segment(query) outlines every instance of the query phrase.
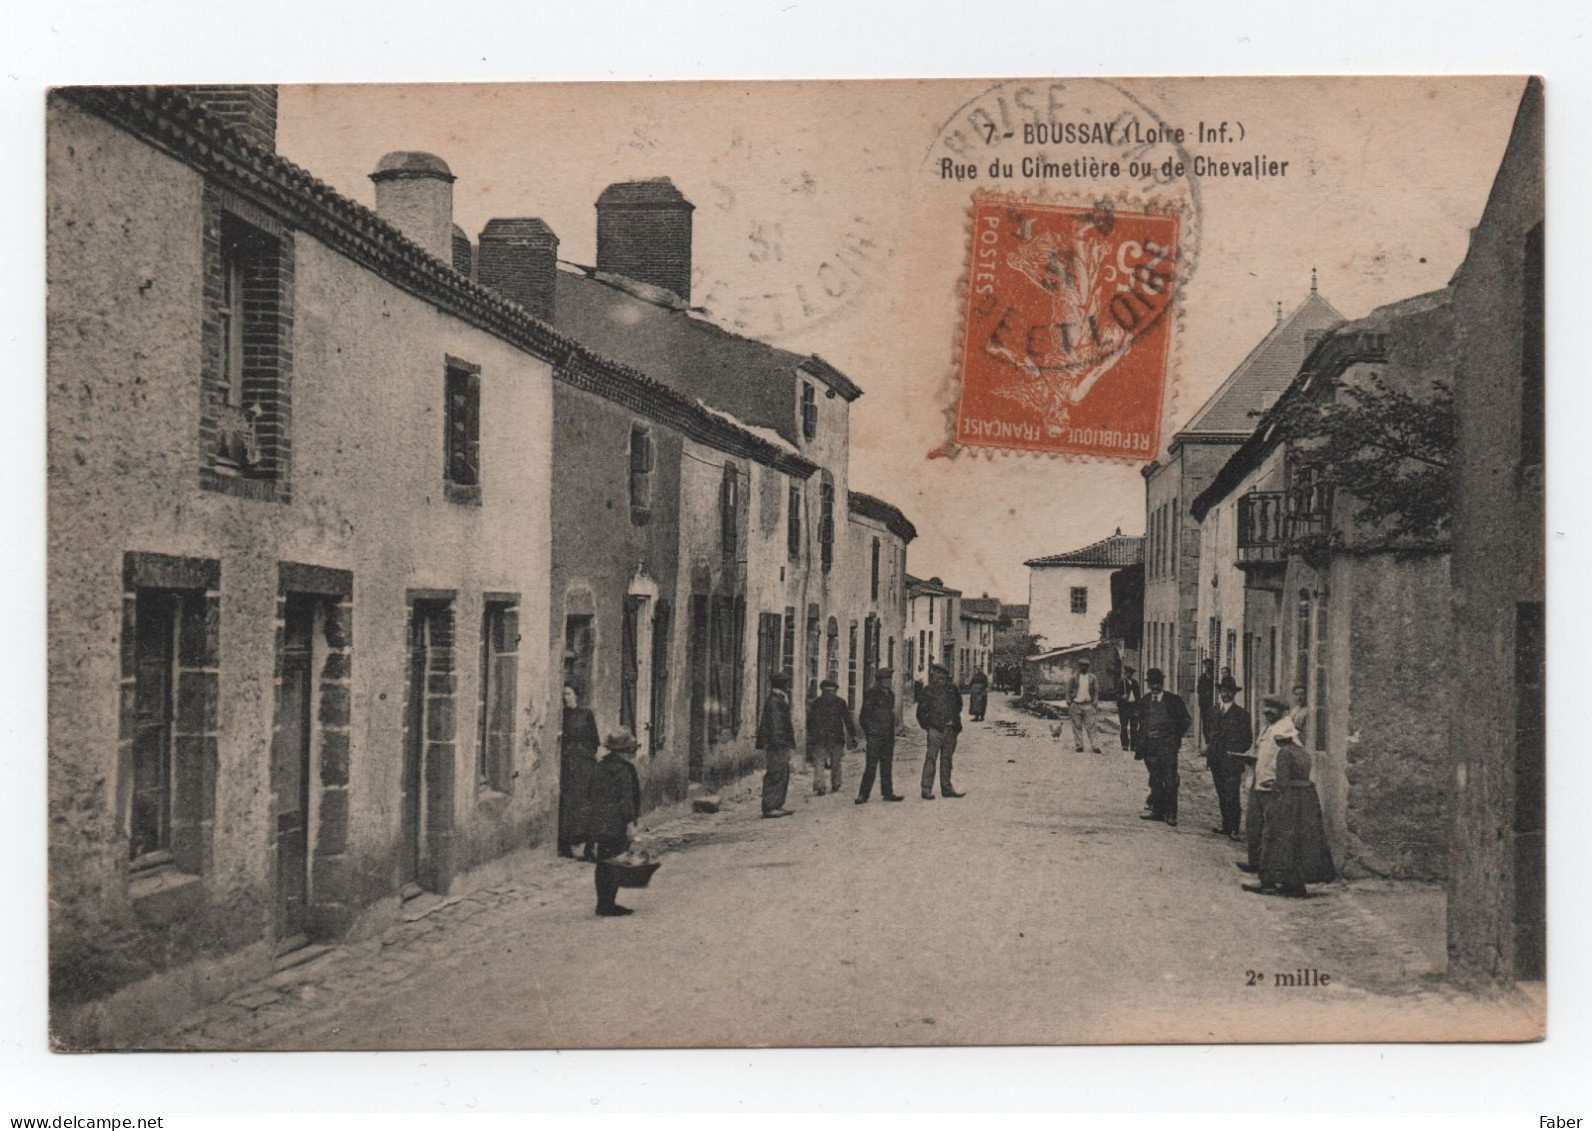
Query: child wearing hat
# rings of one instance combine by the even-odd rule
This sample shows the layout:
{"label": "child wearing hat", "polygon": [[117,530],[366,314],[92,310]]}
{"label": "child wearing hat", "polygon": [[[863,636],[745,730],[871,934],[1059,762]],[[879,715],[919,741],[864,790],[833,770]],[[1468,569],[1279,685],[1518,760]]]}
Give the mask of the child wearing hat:
{"label": "child wearing hat", "polygon": [[640,810],[639,778],[634,767],[627,759],[639,746],[629,729],[622,728],[609,734],[604,743],[606,752],[597,765],[592,778],[589,828],[598,861],[595,868],[596,914],[607,918],[632,914],[632,909],[617,905],[616,898],[619,887],[617,869],[604,861],[626,854],[630,847],[630,826],[638,818]]}

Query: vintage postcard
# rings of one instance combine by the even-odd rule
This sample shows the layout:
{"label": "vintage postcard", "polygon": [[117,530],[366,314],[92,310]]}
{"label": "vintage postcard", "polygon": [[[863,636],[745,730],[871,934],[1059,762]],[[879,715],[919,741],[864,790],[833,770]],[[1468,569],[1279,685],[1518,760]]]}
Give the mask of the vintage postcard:
{"label": "vintage postcard", "polygon": [[1539,1040],[1546,1026],[1543,83],[1529,77],[1037,79],[496,85],[60,87],[47,98],[50,1034],[57,1049],[446,1049]]}

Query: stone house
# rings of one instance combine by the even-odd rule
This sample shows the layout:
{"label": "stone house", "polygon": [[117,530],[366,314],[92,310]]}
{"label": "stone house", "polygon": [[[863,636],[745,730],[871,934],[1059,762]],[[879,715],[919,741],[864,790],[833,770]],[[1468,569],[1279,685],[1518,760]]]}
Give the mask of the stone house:
{"label": "stone house", "polygon": [[849,552],[843,562],[848,572],[849,607],[853,610],[844,641],[843,674],[837,674],[842,694],[855,711],[880,667],[894,672],[891,683],[898,706],[906,701],[905,691],[911,686],[904,661],[908,595],[906,566],[908,545],[917,537],[916,529],[900,510],[876,497],[853,489],[848,495]]}
{"label": "stone house", "polygon": [[[274,97],[197,101],[169,89],[76,88],[48,99],[50,814],[52,992],[59,1040],[116,1039],[116,1021],[224,992],[286,951],[343,934],[361,911],[413,894],[446,893],[461,874],[541,835],[555,782],[549,739],[546,635],[554,364],[582,350],[448,266],[451,219],[420,242],[273,153]],[[381,168],[376,194],[444,219],[452,178],[440,162],[395,154]],[[247,135],[226,118],[241,103]]]}
{"label": "stone house", "polygon": [[1111,572],[1142,561],[1146,540],[1139,536],[1123,535],[1119,527],[1113,535],[1079,549],[1029,560],[1023,564],[1029,569],[1029,632],[1041,636],[1040,645],[1047,651],[1095,642],[1101,638],[1101,622],[1112,609]]}
{"label": "stone house", "polygon": [[1190,507],[1200,537],[1198,614],[1205,633],[1204,650],[1231,669],[1252,712],[1266,694],[1289,699],[1298,687],[1309,715],[1304,732],[1335,858],[1346,873],[1431,879],[1447,874],[1446,733],[1452,670],[1449,661],[1449,561],[1446,534],[1424,542],[1393,536],[1383,524],[1363,522],[1356,499],[1303,471],[1275,423],[1280,412],[1297,401],[1321,400],[1375,380],[1420,399],[1451,372],[1453,319],[1447,290],[1396,302],[1337,328],[1311,352],[1294,383]]}
{"label": "stone house", "polygon": [[976,672],[982,672],[992,684],[995,633],[1000,617],[999,613],[1000,601],[986,594],[978,598],[965,598],[960,602],[957,678],[959,683],[965,686]]}
{"label": "stone house", "polygon": [[1141,643],[1142,666],[1162,668],[1169,688],[1192,702],[1200,661],[1207,658],[1196,619],[1199,542],[1197,523],[1190,521],[1190,505],[1254,429],[1257,415],[1267,409],[1296,376],[1305,357],[1324,335],[1344,319],[1318,292],[1313,279],[1309,297],[1286,318],[1279,307],[1277,323],[1168,442],[1166,453],[1141,470],[1146,482],[1144,622]]}
{"label": "stone house", "polygon": [[1502,161],[1464,261],[1450,286],[1458,340],[1454,386],[1457,423],[1452,551],[1454,671],[1466,673],[1464,708],[1452,711],[1448,737],[1454,826],[1450,860],[1448,912],[1450,971],[1462,979],[1540,980],[1546,973],[1546,876],[1545,529],[1544,209],[1543,90],[1540,78],[1528,79]]}
{"label": "stone house", "polygon": [[959,606],[962,598],[961,591],[944,586],[940,578],[921,579],[907,576],[906,665],[911,687],[920,687],[928,683],[930,664],[941,664],[954,673],[956,666],[956,638],[959,626]]}

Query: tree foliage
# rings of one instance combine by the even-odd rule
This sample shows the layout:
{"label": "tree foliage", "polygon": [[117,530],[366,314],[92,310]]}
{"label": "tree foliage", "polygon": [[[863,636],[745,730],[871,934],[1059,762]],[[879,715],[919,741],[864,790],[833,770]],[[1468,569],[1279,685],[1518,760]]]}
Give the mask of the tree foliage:
{"label": "tree foliage", "polygon": [[1296,397],[1277,406],[1274,417],[1279,436],[1289,444],[1294,482],[1313,482],[1331,488],[1336,507],[1355,506],[1353,514],[1343,514],[1363,527],[1378,530],[1392,543],[1423,543],[1445,538],[1452,512],[1452,471],[1456,441],[1456,419],[1451,386],[1435,380],[1422,397],[1390,386],[1379,374],[1372,374],[1353,383],[1339,383],[1327,397]]}

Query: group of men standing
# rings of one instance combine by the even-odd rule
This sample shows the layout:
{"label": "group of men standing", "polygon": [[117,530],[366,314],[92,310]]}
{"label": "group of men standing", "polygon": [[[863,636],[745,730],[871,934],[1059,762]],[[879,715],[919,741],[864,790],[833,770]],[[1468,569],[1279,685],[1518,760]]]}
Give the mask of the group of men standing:
{"label": "group of men standing", "polygon": [[[891,687],[893,670],[882,667],[865,693],[854,724],[850,704],[838,696],[838,682],[832,678],[821,681],[819,694],[806,707],[806,757],[811,766],[814,796],[841,791],[846,749],[856,750],[859,733],[864,740],[866,762],[855,804],[868,803],[877,779],[883,800],[896,803],[905,799],[894,790],[893,765],[896,730],[896,699]],[[945,668],[937,665],[931,668],[930,681],[918,697],[916,717],[927,738],[920,793],[924,800],[935,799],[934,786],[938,775],[941,797],[954,798],[965,796],[952,785],[953,759],[962,723],[962,697]],[[786,804],[792,758],[796,744],[788,673],[775,673],[757,728],[756,747],[764,752],[765,764],[762,792],[762,817],[771,819],[792,815]]]}

